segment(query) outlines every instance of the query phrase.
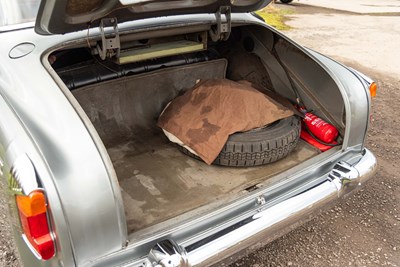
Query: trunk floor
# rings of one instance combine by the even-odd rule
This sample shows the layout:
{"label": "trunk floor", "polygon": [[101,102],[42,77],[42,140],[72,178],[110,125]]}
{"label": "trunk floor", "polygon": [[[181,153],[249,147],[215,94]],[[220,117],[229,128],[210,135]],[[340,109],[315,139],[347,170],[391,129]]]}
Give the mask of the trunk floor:
{"label": "trunk floor", "polygon": [[265,179],[290,168],[312,157],[318,153],[315,149],[301,140],[294,151],[285,158],[274,163],[256,167],[234,167],[210,166],[200,161],[183,154],[179,150],[160,135],[155,135],[141,140],[133,139],[107,149],[113,162],[121,187],[129,233],[133,232],[164,221],[209,203],[240,192],[256,184]]}

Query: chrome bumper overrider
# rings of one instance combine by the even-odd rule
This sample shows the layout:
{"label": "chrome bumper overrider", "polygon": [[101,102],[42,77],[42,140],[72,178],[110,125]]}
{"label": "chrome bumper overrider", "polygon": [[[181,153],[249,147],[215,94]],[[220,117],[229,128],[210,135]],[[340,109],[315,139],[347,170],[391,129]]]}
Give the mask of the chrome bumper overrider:
{"label": "chrome bumper overrider", "polygon": [[164,267],[168,266],[175,267],[200,266],[208,265],[217,261],[237,251],[239,247],[257,242],[261,236],[272,234],[277,230],[279,225],[289,226],[299,221],[312,211],[319,210],[334,200],[347,194],[357,188],[375,174],[377,167],[376,157],[369,150],[365,149],[364,154],[360,161],[354,165],[350,165],[344,162],[337,163],[331,171],[325,181],[316,186],[262,211],[243,221],[238,224],[229,231],[217,237],[200,242],[198,246],[187,248],[183,248],[171,240],[165,240],[157,243],[151,251],[148,258],[151,266]]}

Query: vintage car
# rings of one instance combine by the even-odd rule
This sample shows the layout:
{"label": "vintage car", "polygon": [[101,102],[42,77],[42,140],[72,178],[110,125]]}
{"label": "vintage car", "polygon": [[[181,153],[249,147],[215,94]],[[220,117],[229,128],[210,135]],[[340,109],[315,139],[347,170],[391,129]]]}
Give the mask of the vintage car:
{"label": "vintage car", "polygon": [[[231,261],[284,234],[341,198],[361,187],[376,171],[376,158],[364,145],[371,112],[371,97],[375,95],[376,85],[370,78],[319,53],[303,47],[259,19],[252,12],[264,7],[271,1],[247,0],[226,1],[204,0],[191,1],[123,0],[69,0],[15,1],[1,1],[0,59],[0,176],[9,205],[11,225],[21,263],[26,266],[207,266]],[[321,147],[316,137],[299,138],[304,113],[292,116],[290,136],[280,134],[271,142],[266,135],[257,145],[237,146],[234,139],[223,151],[225,164],[207,164],[182,152],[168,140],[157,124],[158,117],[170,101],[183,94],[200,80],[214,79],[246,80],[266,93],[270,92],[296,107],[302,107],[335,128],[339,136],[327,147]],[[265,128],[271,132],[283,123],[279,121]],[[270,111],[258,110],[261,114]]]}

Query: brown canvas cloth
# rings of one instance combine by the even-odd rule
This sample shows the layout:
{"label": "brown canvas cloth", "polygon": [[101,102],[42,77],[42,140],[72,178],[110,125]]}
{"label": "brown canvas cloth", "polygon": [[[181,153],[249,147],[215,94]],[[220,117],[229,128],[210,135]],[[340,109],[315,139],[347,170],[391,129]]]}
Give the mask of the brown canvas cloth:
{"label": "brown canvas cloth", "polygon": [[200,82],[193,88],[187,91],[185,94],[174,99],[161,115],[158,121],[158,126],[177,137],[186,145],[196,152],[207,164],[211,164],[218,155],[225,144],[229,136],[236,132],[247,131],[256,128],[264,126],[273,122],[293,115],[293,112],[279,103],[252,87],[247,83],[240,83],[224,79],[217,80],[208,80]]}

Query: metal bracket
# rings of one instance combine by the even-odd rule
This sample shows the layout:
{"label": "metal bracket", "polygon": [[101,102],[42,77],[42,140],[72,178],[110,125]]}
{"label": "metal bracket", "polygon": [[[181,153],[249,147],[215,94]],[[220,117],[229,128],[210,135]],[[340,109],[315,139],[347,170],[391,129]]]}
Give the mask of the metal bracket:
{"label": "metal bracket", "polygon": [[[217,24],[217,29],[213,28],[209,31],[211,38],[214,42],[219,41],[225,41],[229,38],[231,30],[231,7],[229,6],[221,6],[217,12],[215,13]],[[222,22],[222,15],[226,16],[225,17],[225,22]]]}
{"label": "metal bracket", "polygon": [[[102,39],[101,41],[101,45],[97,44],[97,50],[99,55],[102,60],[104,60],[108,57],[109,58],[116,56],[114,57],[119,57],[120,53],[120,41],[118,29],[118,23],[116,18],[102,18],[99,27]],[[111,28],[111,26],[113,31],[109,34],[108,34],[106,38],[105,28]]]}
{"label": "metal bracket", "polygon": [[262,195],[261,195],[257,197],[256,200],[256,204],[259,206],[265,205],[266,203],[265,197]]}
{"label": "metal bracket", "polygon": [[172,240],[163,240],[157,243],[150,251],[148,258],[151,263],[153,267],[189,267],[191,266],[188,261],[186,252],[184,248],[180,246]]}
{"label": "metal bracket", "polygon": [[342,187],[346,185],[346,184],[350,184],[355,182],[359,176],[358,172],[354,167],[347,163],[343,161],[336,163],[335,165],[329,174],[328,177],[335,185],[337,187],[338,191],[342,189]]}

